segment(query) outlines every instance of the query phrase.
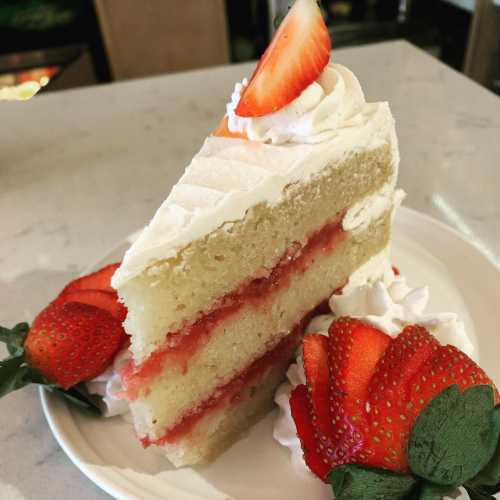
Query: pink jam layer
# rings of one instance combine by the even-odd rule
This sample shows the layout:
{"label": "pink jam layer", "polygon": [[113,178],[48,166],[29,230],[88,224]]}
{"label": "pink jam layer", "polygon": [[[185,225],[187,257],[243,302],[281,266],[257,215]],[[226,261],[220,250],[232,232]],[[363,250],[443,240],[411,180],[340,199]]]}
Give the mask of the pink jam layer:
{"label": "pink jam layer", "polygon": [[283,364],[284,369],[289,364],[303,335],[305,328],[313,316],[317,315],[319,310],[324,307],[323,303],[307,314],[295,328],[274,347],[254,362],[242,372],[225,384],[215,389],[212,395],[183,416],[179,423],[171,428],[160,438],[152,440],[147,437],[141,438],[142,446],[147,447],[153,444],[157,445],[172,444],[189,434],[200,420],[206,417],[212,412],[234,404],[238,404],[241,400],[241,395],[246,387],[253,383],[258,383],[259,379],[265,375],[268,369]]}
{"label": "pink jam layer", "polygon": [[343,214],[340,214],[335,220],[326,224],[310,236],[306,244],[302,247],[298,243],[291,246],[285,253],[267,277],[257,278],[244,285],[223,297],[215,308],[204,314],[193,323],[175,332],[170,332],[166,335],[167,339],[165,345],[154,352],[143,362],[137,366],[133,361],[126,365],[121,374],[126,398],[132,401],[137,398],[140,390],[147,390],[148,386],[156,377],[160,375],[168,364],[178,364],[184,374],[188,369],[188,363],[195,353],[206,344],[215,328],[235,314],[244,306],[249,304],[258,308],[280,290],[289,286],[292,275],[304,273],[319,255],[329,255],[338,244],[346,238],[346,233],[342,227]]}

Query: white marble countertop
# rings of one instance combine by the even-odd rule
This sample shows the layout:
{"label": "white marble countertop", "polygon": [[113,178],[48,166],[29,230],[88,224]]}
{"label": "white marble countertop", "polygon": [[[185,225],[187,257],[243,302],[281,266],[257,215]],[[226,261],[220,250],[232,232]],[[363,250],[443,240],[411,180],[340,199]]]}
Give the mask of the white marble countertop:
{"label": "white marble countertop", "polygon": [[[25,103],[1,103],[0,131],[0,324],[9,326],[21,320],[31,321],[36,312],[58,293],[63,285],[149,219],[204,138],[220,118],[235,81],[250,73],[251,65],[244,64],[44,95]],[[500,264],[500,98],[403,41],[334,51],[334,59],[349,66],[358,76],[369,100],[389,100],[396,118],[402,157],[400,184],[408,193],[406,205],[425,212],[457,228]],[[58,447],[45,422],[35,388],[27,388],[0,400],[0,499],[67,499],[70,491],[72,500],[109,498],[81,474]]]}

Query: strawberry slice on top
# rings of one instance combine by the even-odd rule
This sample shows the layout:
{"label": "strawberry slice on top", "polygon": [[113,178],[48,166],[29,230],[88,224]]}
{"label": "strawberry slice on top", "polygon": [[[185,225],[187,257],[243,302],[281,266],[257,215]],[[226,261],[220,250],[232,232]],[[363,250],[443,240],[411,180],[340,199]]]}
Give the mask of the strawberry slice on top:
{"label": "strawberry slice on top", "polygon": [[257,117],[278,111],[300,95],[302,91],[317,79],[328,62],[331,48],[331,40],[319,7],[315,0],[296,0],[292,7],[278,29],[272,41],[261,58],[248,85],[243,92],[236,110],[236,115],[244,117]]}

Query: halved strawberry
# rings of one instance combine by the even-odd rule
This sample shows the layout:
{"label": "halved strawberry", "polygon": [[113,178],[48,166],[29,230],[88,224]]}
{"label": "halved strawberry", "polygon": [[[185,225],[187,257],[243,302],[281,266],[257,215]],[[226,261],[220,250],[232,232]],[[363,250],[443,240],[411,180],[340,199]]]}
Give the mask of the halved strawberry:
{"label": "halved strawberry", "polygon": [[407,384],[420,369],[427,359],[433,355],[440,346],[439,342],[422,327],[417,325],[412,325],[405,328],[390,344],[377,364],[376,370],[369,384],[369,421],[370,433],[360,461],[368,465],[402,472],[408,469],[406,450],[409,436],[413,422],[406,410]]}
{"label": "halved strawberry", "polygon": [[308,397],[308,391],[305,385],[298,385],[291,394],[290,401],[291,413],[296,426],[298,436],[301,442],[304,458],[306,463],[313,473],[323,480],[331,469],[330,465],[324,462],[317,444],[314,427],[311,416],[309,412]]}
{"label": "halved strawberry", "polygon": [[368,397],[369,382],[375,371],[377,363],[390,343],[390,337],[372,326],[355,319],[343,317],[333,322],[329,330],[330,386],[330,412],[332,419],[332,432],[337,444],[336,453],[337,465],[353,462],[363,447],[368,429],[368,423],[366,417],[366,405]]}
{"label": "halved strawberry", "polygon": [[315,0],[296,0],[292,7],[278,29],[271,43],[261,58],[249,83],[243,92],[235,113],[240,116],[255,117],[272,113],[284,107],[297,97],[309,85],[316,80],[328,62],[331,45],[330,37],[319,7]]}
{"label": "halved strawberry", "polygon": [[115,263],[104,267],[97,271],[82,277],[75,279],[66,286],[61,293],[64,293],[70,291],[85,289],[90,289],[103,290],[111,292],[115,291],[111,286],[111,279],[115,271],[120,265],[120,263]]}
{"label": "halved strawberry", "polygon": [[493,382],[479,366],[464,353],[452,345],[446,345],[439,348],[423,365],[417,374],[412,377],[408,384],[407,412],[411,416],[412,424],[423,409],[432,399],[449,386],[457,384],[462,392],[469,387],[484,384],[494,387],[495,405],[500,401],[499,394]]}
{"label": "halved strawberry", "polygon": [[69,302],[77,302],[92,305],[109,312],[110,314],[121,322],[123,322],[127,314],[127,310],[123,304],[119,302],[116,292],[111,292],[102,290],[84,289],[76,289],[74,290],[69,290],[60,294],[54,302],[58,304],[63,304]]}

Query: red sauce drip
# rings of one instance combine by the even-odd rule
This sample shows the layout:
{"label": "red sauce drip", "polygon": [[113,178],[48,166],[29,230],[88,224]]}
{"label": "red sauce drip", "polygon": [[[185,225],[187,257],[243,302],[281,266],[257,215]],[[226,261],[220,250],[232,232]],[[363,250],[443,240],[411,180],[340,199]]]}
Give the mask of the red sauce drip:
{"label": "red sauce drip", "polygon": [[396,276],[400,276],[400,271],[398,267],[394,265],[393,264],[392,269],[393,271]]}
{"label": "red sauce drip", "polygon": [[171,428],[159,439],[151,440],[147,437],[141,438],[142,446],[147,447],[152,444],[161,445],[167,443],[173,443],[192,431],[196,424],[210,412],[229,404],[235,404],[241,401],[241,394],[244,388],[253,382],[258,381],[259,377],[263,376],[268,369],[281,363],[288,365],[293,356],[308,323],[315,313],[316,309],[306,315],[295,328],[272,349],[255,361],[246,369],[226,384],[214,390],[211,396],[204,401],[193,410],[184,415],[178,424]]}
{"label": "red sauce drip", "polygon": [[175,363],[180,367],[182,372],[186,374],[188,367],[188,362],[195,353],[206,344],[212,332],[219,324],[238,312],[240,308],[249,303],[257,307],[280,289],[289,285],[292,275],[305,272],[318,256],[328,254],[344,239],[346,234],[342,228],[343,213],[335,220],[325,225],[311,236],[302,248],[298,243],[291,246],[285,253],[267,277],[257,278],[244,285],[223,297],[212,311],[204,314],[192,324],[185,327],[178,331],[169,333],[165,345],[154,352],[140,365],[135,365],[132,361],[122,370],[122,376],[126,397],[130,400],[136,399],[141,389],[162,372],[167,364]]}

